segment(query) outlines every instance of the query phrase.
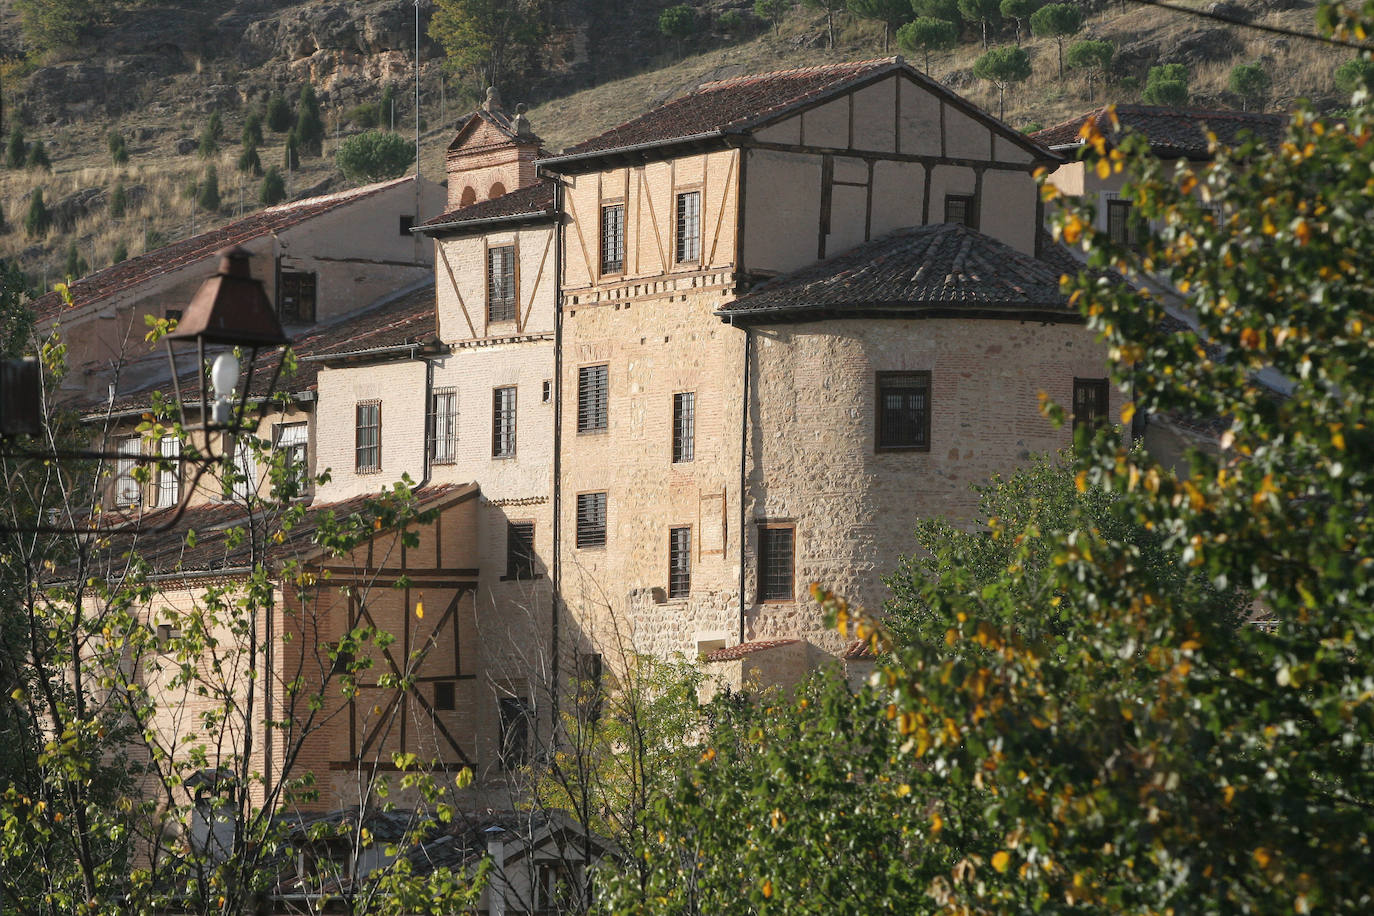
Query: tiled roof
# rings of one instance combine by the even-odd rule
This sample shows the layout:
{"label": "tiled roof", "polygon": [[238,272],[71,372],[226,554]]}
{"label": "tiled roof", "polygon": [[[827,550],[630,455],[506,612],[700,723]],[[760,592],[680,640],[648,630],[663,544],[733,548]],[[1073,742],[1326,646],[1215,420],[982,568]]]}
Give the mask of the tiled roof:
{"label": "tiled roof", "polygon": [[[1249,132],[1262,141],[1275,146],[1281,138],[1290,118],[1285,114],[1173,108],[1139,105],[1118,105],[1115,110],[1121,129],[1139,132],[1146,137],[1155,153],[1163,157],[1209,158],[1207,131],[1212,131],[1224,145],[1235,146],[1243,133]],[[1101,132],[1109,137],[1113,134],[1108,107],[1103,107],[1032,134],[1033,139],[1051,149],[1081,144],[1078,134],[1085,122],[1093,120]]]}
{"label": "tiled roof", "polygon": [[1077,319],[1058,287],[1062,271],[1047,262],[1022,253],[997,240],[959,224],[936,224],[898,230],[837,256],[768,281],[720,309],[717,314],[745,320],[777,315],[803,320],[826,317],[896,317],[967,316],[1033,313],[1042,318]]}
{"label": "tiled roof", "polygon": [[842,659],[848,661],[870,661],[876,659],[876,655],[873,651],[869,640],[854,640],[847,645],[841,654]]}
{"label": "tiled roof", "polygon": [[[251,561],[248,538],[230,537],[230,532],[245,527],[248,517],[242,504],[235,500],[219,503],[208,503],[187,508],[176,524],[166,531],[155,531],[171,517],[172,509],[155,510],[129,516],[129,526],[147,531],[132,537],[127,530],[111,537],[110,559],[118,566],[125,551],[135,550],[148,565],[151,574],[175,574],[202,575],[241,569]],[[284,541],[268,548],[268,561],[313,551],[315,534],[327,512],[337,519],[357,513],[376,497],[365,495],[341,501],[313,505]],[[476,491],[476,484],[448,484],[428,487],[416,493],[420,510],[433,507],[442,500]],[[187,535],[192,530],[196,535],[194,546],[187,546]]]}
{"label": "tiled roof", "polygon": [[498,197],[446,212],[422,223],[420,229],[452,228],[459,229],[466,223],[494,220],[543,213],[552,218],[555,200],[553,180],[541,179],[537,183],[509,192]]}
{"label": "tiled roof", "polygon": [[784,646],[795,644],[802,640],[781,638],[779,639],[759,640],[740,644],[715,650],[705,655],[702,659],[707,662],[720,662],[738,660],[756,653]]}
{"label": "tiled roof", "polygon": [[[222,250],[274,232],[278,232],[345,205],[413,180],[413,175],[397,179],[267,208],[220,227],[162,247],[103,269],[73,282],[69,287],[73,302],[71,308],[79,308],[159,276],[212,257]],[[54,291],[35,299],[32,308],[40,323],[49,322],[68,309]]]}
{"label": "tiled roof", "polygon": [[[332,356],[343,357],[351,353],[425,341],[435,336],[435,285],[430,282],[315,328],[293,342],[292,348],[297,358],[295,374],[278,379],[277,390],[301,392],[315,389],[321,362],[307,357]],[[147,388],[126,394],[115,402],[114,409],[120,411],[143,408],[149,404],[149,392],[154,388],[170,395],[171,383],[166,378]],[[261,357],[255,370],[252,397],[262,397],[281,357],[280,350]],[[196,383],[194,372],[180,377],[183,398],[190,400]],[[76,405],[80,409],[93,413],[103,413],[106,406],[104,399]]]}
{"label": "tiled roof", "polygon": [[704,135],[745,132],[789,111],[864,80],[900,71],[923,84],[933,93],[1004,132],[1010,138],[1035,151],[1040,158],[1058,158],[906,64],[899,56],[750,75],[703,84],[691,93],[665,103],[636,118],[564,150],[556,159],[671,142]]}

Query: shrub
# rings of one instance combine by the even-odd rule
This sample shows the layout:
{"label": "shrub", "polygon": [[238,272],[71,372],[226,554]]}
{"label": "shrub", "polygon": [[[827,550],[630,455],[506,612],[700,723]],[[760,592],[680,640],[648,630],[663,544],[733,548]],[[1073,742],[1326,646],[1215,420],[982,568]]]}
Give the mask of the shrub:
{"label": "shrub", "polygon": [[913,53],[918,51],[923,54],[925,72],[929,75],[929,55],[931,51],[946,50],[954,47],[958,39],[958,28],[955,23],[941,19],[922,16],[902,26],[897,33],[897,40],[899,47]]}
{"label": "shrub", "polygon": [[264,206],[271,206],[281,203],[286,197],[285,185],[280,171],[275,167],[271,167],[267,171],[260,187],[259,200]]}
{"label": "shrub", "polygon": [[246,145],[237,159],[237,167],[238,171],[260,177],[263,173],[260,156],[255,145]]}
{"label": "shrub", "polygon": [[266,120],[268,128],[276,133],[284,133],[291,129],[294,119],[292,111],[289,105],[279,93],[275,93],[269,98],[266,108]]}
{"label": "shrub", "polygon": [[9,169],[22,169],[27,161],[28,148],[23,136],[21,127],[16,123],[11,132],[6,149],[6,164]]}
{"label": "shrub", "polygon": [[337,164],[345,177],[352,181],[379,181],[399,177],[415,159],[414,144],[395,133],[387,131],[368,131],[349,138],[342,143],[336,155]]}
{"label": "shrub", "polygon": [[717,23],[722,30],[730,34],[737,34],[742,30],[744,23],[743,17],[739,10],[731,9],[724,12],[718,17]]}
{"label": "shrub", "polygon": [[658,22],[659,31],[665,36],[678,42],[680,48],[682,41],[695,33],[697,27],[695,10],[687,4],[680,4],[664,9],[660,14]]}
{"label": "shrub", "polygon": [[46,235],[51,225],[52,217],[44,201],[42,187],[34,188],[24,223],[27,236],[31,238],[40,238]]}
{"label": "shrub", "polygon": [[1141,98],[1148,104],[1175,107],[1184,105],[1188,102],[1187,70],[1184,64],[1165,64],[1151,67],[1147,75],[1146,85]]}
{"label": "shrub", "polygon": [[299,144],[298,137],[295,127],[287,135],[284,151],[283,163],[286,170],[291,171],[296,171],[299,167]]}
{"label": "shrub", "polygon": [[222,139],[223,125],[222,118],[218,110],[214,110],[211,114],[206,126],[206,131],[216,140]]}
{"label": "shrub", "polygon": [[204,179],[199,183],[197,192],[196,201],[199,206],[208,211],[217,211],[221,205],[221,201],[216,168],[212,165],[207,169]]}
{"label": "shrub", "polygon": [[263,139],[263,131],[262,116],[256,111],[252,111],[246,117],[241,138],[242,145],[257,147],[262,145]]}
{"label": "shrub", "polygon": [[109,216],[115,219],[124,218],[127,208],[127,195],[123,181],[116,183],[111,193],[109,205]]}
{"label": "shrub", "polygon": [[111,264],[117,264],[127,260],[129,256],[127,244],[121,237],[116,244],[113,250]]}
{"label": "shrub", "polygon": [[108,147],[114,164],[119,165],[127,163],[129,159],[129,154],[122,133],[117,130],[109,132],[108,139]]}
{"label": "shrub", "polygon": [[1247,64],[1237,64],[1230,72],[1228,82],[1230,90],[1242,98],[1242,109],[1246,111],[1252,102],[1261,107],[1273,82],[1261,63],[1254,62]]}
{"label": "shrub", "polygon": [[64,276],[69,280],[75,279],[85,275],[90,267],[81,255],[78,248],[77,241],[71,241],[67,250],[64,266]]}
{"label": "shrub", "polygon": [[198,153],[201,158],[207,159],[212,157],[219,151],[218,143],[208,125],[199,136]]}
{"label": "shrub", "polygon": [[321,156],[325,129],[321,116],[319,104],[312,84],[307,82],[302,88],[299,100],[297,119],[295,129],[300,151],[308,155]]}
{"label": "shrub", "polygon": [[380,106],[376,103],[365,103],[357,106],[349,110],[346,115],[346,119],[354,125],[366,129],[376,128],[380,122]]}
{"label": "shrub", "polygon": [[1335,79],[1337,86],[1345,92],[1352,93],[1360,89],[1369,89],[1374,88],[1374,60],[1356,57],[1340,65],[1335,72]]}
{"label": "shrub", "polygon": [[37,140],[30,148],[27,163],[27,167],[31,169],[39,169],[51,171],[51,163],[42,140]]}

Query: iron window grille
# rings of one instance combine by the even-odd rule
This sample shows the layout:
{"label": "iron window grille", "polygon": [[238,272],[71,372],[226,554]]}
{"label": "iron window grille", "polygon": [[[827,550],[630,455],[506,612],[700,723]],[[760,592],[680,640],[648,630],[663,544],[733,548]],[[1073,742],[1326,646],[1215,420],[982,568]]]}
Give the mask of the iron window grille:
{"label": "iron window grille", "polygon": [[791,526],[763,524],[758,529],[758,596],[760,601],[783,601],[792,600],[794,596],[794,559],[795,529]]}
{"label": "iron window grille", "polygon": [[601,207],[601,273],[606,274],[621,273],[624,269],[625,245],[624,204],[614,204]]}
{"label": "iron window grille", "polygon": [[455,387],[441,387],[432,391],[428,427],[430,432],[429,451],[431,459],[435,464],[451,464],[456,461],[458,436],[457,391]]}
{"label": "iron window grille", "polygon": [[669,572],[668,595],[670,599],[689,597],[691,586],[691,527],[679,527],[669,529]]}
{"label": "iron window grille", "polygon": [[159,467],[156,507],[168,507],[176,505],[180,496],[180,458],[181,443],[177,436],[164,436],[160,442],[159,454],[170,461],[169,465]]}
{"label": "iron window grille", "polygon": [[[142,502],[142,487],[133,475],[134,469],[138,466],[138,462],[132,458],[122,458],[117,459],[116,470],[115,501],[117,506],[136,506]],[[142,438],[137,436],[123,438],[119,441],[117,450],[119,454],[135,456],[142,453]]]}
{"label": "iron window grille", "polygon": [[930,447],[930,403],[931,373],[927,371],[911,372],[879,372],[876,378],[876,421],[875,440],[877,450],[911,450],[928,451]]}
{"label": "iron window grille", "polygon": [[232,496],[241,500],[246,500],[257,492],[258,474],[257,460],[244,442],[235,452],[233,456],[235,473],[231,489]]}
{"label": "iron window grille", "polygon": [[676,242],[675,249],[676,261],[680,263],[697,261],[700,257],[700,191],[680,193],[676,198]]}
{"label": "iron window grille", "polygon": [[598,366],[580,367],[579,372],[578,405],[578,433],[605,431],[608,427],[608,366],[603,364]]}
{"label": "iron window grille", "polygon": [[375,400],[358,403],[355,408],[355,470],[359,473],[373,473],[381,471],[381,406],[380,401]]}
{"label": "iron window grille", "polygon": [[514,321],[516,317],[516,295],[514,246],[491,247],[488,251],[488,321],[493,322]]}
{"label": "iron window grille", "polygon": [[1108,199],[1107,204],[1107,225],[1109,238],[1116,244],[1132,247],[1138,246],[1144,233],[1144,221],[1135,215],[1133,206],[1130,200]]}
{"label": "iron window grille", "polygon": [[280,274],[279,284],[280,294],[279,312],[283,323],[306,323],[315,321],[317,296],[317,282],[315,273],[282,270]]}
{"label": "iron window grille", "polygon": [[690,462],[694,460],[695,420],[695,397],[694,392],[675,393],[673,401],[673,428],[672,459],[674,463]]}
{"label": "iron window grille", "polygon": [[492,457],[497,458],[507,458],[514,457],[516,452],[516,420],[517,390],[515,386],[510,386],[493,389],[493,416]]}
{"label": "iron window grille", "polygon": [[277,450],[285,453],[285,461],[287,472],[296,483],[299,495],[305,495],[309,489],[308,442],[308,423],[277,424],[274,431],[275,446]]}
{"label": "iron window grille", "polygon": [[508,522],[507,534],[506,579],[533,579],[535,575],[534,539],[535,527],[534,522]]}
{"label": "iron window grille", "polygon": [[599,548],[605,546],[607,538],[607,492],[602,492],[577,494],[576,513],[576,548]]}
{"label": "iron window grille", "polygon": [[1075,436],[1080,428],[1086,428],[1090,434],[1108,421],[1109,413],[1109,383],[1107,378],[1094,379],[1075,378],[1073,384],[1073,428]]}
{"label": "iron window grille", "polygon": [[944,222],[964,225],[971,228],[976,228],[974,197],[970,195],[952,195],[945,196],[945,207]]}

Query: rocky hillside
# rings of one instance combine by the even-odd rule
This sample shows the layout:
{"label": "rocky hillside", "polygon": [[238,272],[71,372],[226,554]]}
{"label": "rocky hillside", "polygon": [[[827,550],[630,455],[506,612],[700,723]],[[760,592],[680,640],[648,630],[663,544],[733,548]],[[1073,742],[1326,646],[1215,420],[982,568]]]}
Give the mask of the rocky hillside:
{"label": "rocky hillside", "polygon": [[[416,13],[412,0],[201,0],[123,6],[68,52],[31,53],[12,0],[0,0],[0,81],[7,132],[17,122],[28,145],[40,140],[52,168],[0,169],[0,256],[17,258],[36,286],[48,286],[74,267],[79,274],[208,227],[258,206],[261,177],[237,169],[243,120],[276,93],[292,99],[308,80],[317,90],[327,134],[322,157],[306,157],[286,179],[290,197],[325,192],[343,183],[331,160],[336,143],[366,125],[361,108],[378,103],[387,84],[394,84],[396,126],[409,136],[415,122],[412,101]],[[882,54],[882,26],[846,15],[838,16],[837,47],[830,50],[824,14],[783,3],[778,23],[759,20],[751,0],[697,0],[694,32],[676,41],[659,33],[658,16],[669,0],[563,0],[553,3],[547,39],[518,63],[518,72],[503,88],[507,102],[530,101],[533,124],[553,149],[572,143],[713,77]],[[1079,36],[1112,41],[1117,53],[1106,87],[1096,86],[1096,100],[1138,101],[1150,65],[1179,62],[1188,66],[1191,104],[1232,108],[1242,101],[1227,88],[1227,74],[1235,63],[1259,61],[1273,77],[1268,107],[1286,107],[1297,96],[1314,97],[1327,107],[1342,103],[1331,73],[1349,55],[1311,42],[1271,37],[1133,4],[1096,2]],[[481,89],[476,75],[443,74],[441,48],[426,34],[433,3],[420,3],[422,169],[431,179],[442,179],[442,151],[457,116],[471,107]],[[1053,39],[1025,39],[1033,76],[1009,92],[1006,119],[1020,128],[1047,124],[1089,106],[1088,86],[1076,73],[1057,77]],[[972,75],[978,31],[965,28],[963,45],[931,57],[931,74],[995,112],[996,91]],[[1233,0],[1208,7],[1234,17],[1311,31],[1310,0]],[[38,191],[53,212],[52,228],[28,233],[23,221]],[[267,130],[259,153],[264,166],[282,165],[286,135]],[[224,125],[215,149],[204,150],[200,138],[214,113]],[[114,129],[127,143],[128,163],[114,164],[107,142]],[[219,188],[217,207],[200,195],[212,166]],[[1014,33],[1009,22],[994,29],[994,41],[1009,43]]]}

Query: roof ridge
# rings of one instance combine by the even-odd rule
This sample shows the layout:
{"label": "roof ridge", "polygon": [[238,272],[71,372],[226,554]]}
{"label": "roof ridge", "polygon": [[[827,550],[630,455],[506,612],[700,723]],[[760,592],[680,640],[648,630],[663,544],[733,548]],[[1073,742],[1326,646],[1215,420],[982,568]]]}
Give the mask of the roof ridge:
{"label": "roof ridge", "polygon": [[829,70],[860,68],[887,63],[895,64],[901,62],[900,56],[893,56],[855,61],[847,61],[747,74],[701,83],[689,94],[731,86],[750,81],[802,74],[811,74]]}

